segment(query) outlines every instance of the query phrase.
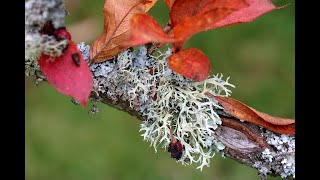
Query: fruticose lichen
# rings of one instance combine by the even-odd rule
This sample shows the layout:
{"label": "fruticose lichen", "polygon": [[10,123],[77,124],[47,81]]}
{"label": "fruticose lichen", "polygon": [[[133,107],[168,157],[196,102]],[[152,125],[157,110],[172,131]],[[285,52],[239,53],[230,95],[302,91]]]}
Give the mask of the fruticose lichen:
{"label": "fruticose lichen", "polygon": [[[90,67],[94,77],[94,90],[97,94],[102,93],[116,103],[120,97],[122,101],[129,101],[130,107],[141,113],[145,117],[145,121],[141,125],[141,129],[144,140],[150,141],[156,152],[159,145],[166,150],[171,141],[170,130],[172,130],[174,138],[178,140],[184,147],[182,157],[178,161],[185,165],[195,163],[199,163],[198,167],[201,171],[204,166],[209,166],[210,160],[216,152],[221,152],[224,148],[223,144],[217,141],[212,135],[217,127],[221,124],[221,120],[215,111],[217,109],[223,109],[215,100],[206,96],[204,92],[208,91],[215,95],[222,95],[229,96],[231,92],[227,87],[235,87],[227,81],[229,80],[224,81],[222,75],[215,75],[202,82],[197,83],[187,79],[180,75],[173,72],[168,66],[167,59],[171,54],[171,50],[169,49],[163,53],[159,51],[154,55],[148,55],[145,47],[141,46],[136,50],[128,49],[121,53],[113,59],[100,63],[92,64]],[[82,43],[77,46],[86,58],[90,47]]]}
{"label": "fruticose lichen", "polygon": [[61,55],[63,50],[67,47],[68,41],[67,39],[58,41],[54,36],[43,34],[38,33],[40,30],[47,21],[52,20],[54,28],[64,27],[64,18],[66,14],[66,11],[64,7],[64,1],[60,0],[30,0],[25,3],[25,73],[27,76],[35,74],[39,68],[36,60],[40,57],[41,53],[49,55],[52,57],[59,56]]}
{"label": "fruticose lichen", "polygon": [[254,167],[258,169],[261,176],[265,176],[268,174],[272,172],[278,174],[283,178],[287,178],[291,177],[295,178],[295,138],[293,135],[277,134],[269,131],[265,131],[267,132],[263,134],[266,138],[268,144],[275,149],[271,149],[267,148],[262,152],[262,157],[263,161],[259,161],[255,162]]}

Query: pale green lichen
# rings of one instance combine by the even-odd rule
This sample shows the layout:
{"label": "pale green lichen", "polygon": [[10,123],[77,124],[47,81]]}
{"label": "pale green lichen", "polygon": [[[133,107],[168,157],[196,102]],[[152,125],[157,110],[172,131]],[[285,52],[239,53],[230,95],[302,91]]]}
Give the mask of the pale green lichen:
{"label": "pale green lichen", "polygon": [[171,141],[170,130],[171,128],[174,136],[184,147],[183,155],[179,161],[186,166],[193,163],[199,163],[198,169],[202,170],[203,166],[209,166],[210,160],[216,152],[223,150],[225,146],[212,137],[214,130],[221,124],[221,120],[215,110],[223,108],[219,104],[211,98],[203,94],[208,91],[215,95],[222,95],[229,96],[231,92],[227,87],[235,87],[227,81],[222,80],[222,75],[215,75],[201,83],[196,83],[172,72],[168,66],[167,59],[170,53],[168,53],[155,57],[155,61],[151,61],[153,69],[156,73],[153,77],[156,82],[159,82],[156,91],[157,98],[148,105],[143,113],[148,118],[141,126],[140,131],[144,131],[143,136],[145,140],[150,141],[155,150],[160,146],[166,149]]}
{"label": "pale green lichen", "polygon": [[[142,113],[146,120],[141,125],[140,130],[145,141],[150,141],[156,152],[159,146],[167,149],[170,142],[171,142],[170,129],[172,129],[174,138],[180,141],[184,148],[182,156],[179,162],[186,165],[198,162],[200,171],[205,166],[209,166],[210,160],[216,152],[221,152],[224,148],[223,144],[217,141],[213,136],[214,130],[221,124],[221,120],[215,111],[218,109],[223,109],[218,102],[204,94],[207,91],[215,95],[220,95],[229,96],[231,92],[227,87],[235,87],[228,82],[228,78],[224,82],[222,74],[214,75],[203,82],[197,83],[173,72],[169,67],[167,61],[172,52],[169,49],[163,53],[158,50],[157,55],[148,55],[145,47],[141,46],[136,52],[129,49],[121,53],[113,59],[100,63],[91,65],[91,69],[94,77],[94,91],[97,93],[102,93],[115,102],[120,98],[124,101],[129,101],[130,107]],[[84,52],[88,50],[84,49],[80,50]],[[82,45],[81,47],[89,48]]]}

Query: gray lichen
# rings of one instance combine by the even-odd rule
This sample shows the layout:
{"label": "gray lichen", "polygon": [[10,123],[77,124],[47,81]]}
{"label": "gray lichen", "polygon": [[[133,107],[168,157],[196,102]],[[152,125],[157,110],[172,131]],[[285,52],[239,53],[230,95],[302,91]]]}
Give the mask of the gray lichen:
{"label": "gray lichen", "polygon": [[[174,138],[178,140],[184,147],[183,153],[179,162],[185,165],[196,163],[200,164],[198,167],[201,171],[204,166],[209,166],[210,160],[216,152],[220,152],[225,147],[213,137],[214,130],[221,124],[221,120],[215,111],[224,109],[214,100],[206,96],[204,92],[208,91],[216,95],[222,95],[229,96],[231,92],[227,87],[235,87],[227,81],[222,80],[223,76],[218,74],[201,83],[197,83],[187,79],[180,75],[173,72],[168,66],[167,60],[171,53],[169,49],[163,53],[159,51],[154,55],[148,55],[145,46],[142,46],[136,50],[128,49],[118,55],[113,59],[100,63],[92,64],[90,67],[94,77],[94,91],[97,95],[103,93],[108,99],[112,99],[116,103],[121,98],[122,101],[128,101],[131,108],[142,113],[146,120],[141,125],[141,129],[144,140],[150,141],[155,150],[160,146],[166,150],[172,139],[169,131],[172,130]],[[89,47],[82,43],[77,46],[86,58],[89,51]]]}
{"label": "gray lichen", "polygon": [[54,28],[58,28],[64,26],[64,18],[66,14],[66,11],[64,7],[64,1],[54,0],[30,0],[25,3],[25,73],[27,76],[35,74],[39,68],[36,60],[40,57],[41,53],[49,55],[53,57],[61,55],[63,50],[67,47],[68,41],[67,39],[59,41],[53,36],[51,36],[44,34],[40,34],[39,31],[47,21],[52,20]]}
{"label": "gray lichen", "polygon": [[77,44],[77,48],[79,49],[83,56],[86,62],[89,63],[90,57],[90,46],[85,44],[84,42],[79,42],[81,43]]}
{"label": "gray lichen", "polygon": [[263,161],[259,161],[255,162],[254,167],[258,169],[261,176],[265,176],[270,173],[279,174],[283,178],[295,178],[295,136],[292,135],[278,134],[269,131],[265,131],[267,132],[263,134],[267,142],[273,149],[265,148],[261,155]]}
{"label": "gray lichen", "polygon": [[28,30],[36,30],[36,28],[40,29],[41,25],[42,25],[49,20],[51,19],[55,20],[53,22],[54,27],[57,28],[64,26],[64,20],[66,13],[66,11],[64,7],[64,0],[30,0],[25,3],[25,26],[30,27],[36,27]]}

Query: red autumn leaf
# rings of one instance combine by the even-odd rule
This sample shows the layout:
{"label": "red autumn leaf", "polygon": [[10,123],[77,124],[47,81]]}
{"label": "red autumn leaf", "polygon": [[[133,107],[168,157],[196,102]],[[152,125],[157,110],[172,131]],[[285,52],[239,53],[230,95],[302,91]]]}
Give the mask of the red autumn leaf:
{"label": "red autumn leaf", "polygon": [[202,31],[209,30],[212,25],[216,22],[220,20],[227,15],[233,12],[233,10],[231,9],[216,9],[200,16],[186,18],[186,20],[179,24],[173,27],[174,38],[175,37],[184,40],[180,42],[174,45],[179,48],[183,46],[184,42],[189,38],[195,34]]}
{"label": "red autumn leaf", "polygon": [[72,41],[69,41],[68,47],[62,55],[58,57],[51,57],[47,55],[42,54],[38,61],[41,70],[50,84],[60,92],[60,93],[71,96],[82,104],[82,106],[85,106],[87,102],[92,89],[93,84],[92,75],[88,65],[83,58],[81,53],[76,46]]}
{"label": "red autumn leaf", "polygon": [[[176,41],[173,48],[180,49],[186,40],[198,32],[209,30],[226,25],[237,23],[252,21],[259,16],[277,8],[268,0],[193,0],[165,0],[165,2],[170,9],[170,21],[173,28],[173,32],[170,37],[174,38]],[[144,24],[141,19],[139,23],[133,23],[132,28],[136,29],[132,33],[136,41],[140,40],[139,44],[147,43],[152,41],[161,43],[166,42],[172,42],[159,28],[158,24],[153,19],[145,22],[150,22],[150,26]],[[153,27],[151,28],[146,28],[144,27]],[[139,38],[138,36],[145,36]]]}
{"label": "red autumn leaf", "polygon": [[90,51],[90,61],[97,63],[110,59],[128,47],[122,45],[130,39],[130,20],[132,16],[136,13],[140,13],[145,12],[151,8],[155,4],[156,0],[106,0],[104,4],[103,13],[104,11],[104,30],[101,36],[95,40],[91,46]]}
{"label": "red autumn leaf", "polygon": [[133,16],[131,20],[131,27],[132,31],[131,36],[131,40],[124,45],[131,45],[131,46],[143,44],[151,42],[156,42],[160,43],[169,42],[180,42],[175,44],[175,47],[181,47],[184,41],[191,36],[196,33],[202,31],[207,30],[213,27],[214,23],[220,20],[231,13],[241,8],[245,7],[246,3],[242,0],[231,0],[227,1],[223,0],[177,0],[173,1],[165,1],[166,3],[173,4],[170,14],[170,16],[173,28],[173,32],[172,36],[166,35],[159,24],[152,18],[150,16],[141,14],[137,16]]}
{"label": "red autumn leaf", "polygon": [[199,50],[195,48],[191,48],[189,49],[180,51],[170,56],[168,60],[168,63],[171,69],[175,72],[182,75],[187,78],[191,79],[197,82],[199,82],[205,80],[208,76],[210,72],[210,62],[207,56]]}
{"label": "red autumn leaf", "polygon": [[[221,16],[220,13],[224,14],[224,10],[228,10],[231,9],[234,11],[238,10],[247,6],[245,0],[191,0],[176,0],[173,5],[170,12],[170,18],[172,26],[175,26],[181,23],[187,19],[188,18],[195,17],[199,16],[198,17],[200,21],[201,15],[202,15],[207,13],[211,11],[217,11],[217,9],[221,9],[214,15],[219,16]],[[213,15],[212,18],[216,18]]]}
{"label": "red autumn leaf", "polygon": [[274,10],[280,9],[286,7],[284,6],[280,7],[276,7],[270,0],[246,0],[246,1],[249,6],[244,8],[229,15],[225,18],[215,23],[214,28],[217,28],[229,25],[240,23],[250,22],[254,20],[260,16]]}
{"label": "red autumn leaf", "polygon": [[[276,8],[269,0],[261,0],[261,3],[256,0],[179,0],[164,0],[170,11],[170,22],[174,32],[168,35],[162,30],[160,25],[152,18],[148,15],[142,14],[135,16],[131,19],[131,24],[132,32],[130,41],[124,45],[132,46],[144,44],[151,42],[163,43],[168,42],[174,43],[173,50],[174,53],[179,52],[185,41],[196,33],[217,28],[217,23],[222,22],[226,19],[229,24],[240,19],[243,22],[247,22],[252,20],[263,14]],[[199,71],[201,68],[199,64],[211,64],[198,59],[191,57],[192,58],[187,57],[187,51],[182,53],[179,55],[173,54],[169,59],[169,64],[173,71],[182,75],[185,77],[200,81],[205,79],[206,77],[203,79],[204,74],[209,74],[210,68],[204,72]],[[237,13],[240,17],[230,16]],[[190,70],[186,67],[194,67]],[[231,19],[227,18],[229,17],[234,17]],[[187,63],[186,66],[182,64]],[[260,7],[256,5],[262,5]],[[194,56],[198,55],[192,54]]]}
{"label": "red autumn leaf", "polygon": [[233,116],[237,118],[263,127],[277,133],[284,134],[294,134],[295,132],[295,120],[291,119],[289,119],[281,118],[269,115],[265,113],[260,112],[244,104],[243,103],[231,98],[219,96],[215,96],[208,92],[205,93],[205,94],[215,99]]}
{"label": "red autumn leaf", "polygon": [[131,38],[126,44],[125,42],[125,46],[135,46],[145,44],[151,42],[157,42],[162,43],[169,42],[173,42],[178,41],[175,39],[170,37],[165,33],[159,23],[150,16],[144,13],[136,13],[131,19]]}
{"label": "red autumn leaf", "polygon": [[[181,38],[185,40],[195,34],[199,32],[208,30],[213,29],[215,23],[224,18],[230,14],[242,8],[246,7],[246,4],[244,0],[231,0],[227,1],[223,0],[176,0],[171,10],[170,15],[171,21],[173,28],[174,37]],[[178,43],[180,44],[175,46],[182,46],[183,43]]]}

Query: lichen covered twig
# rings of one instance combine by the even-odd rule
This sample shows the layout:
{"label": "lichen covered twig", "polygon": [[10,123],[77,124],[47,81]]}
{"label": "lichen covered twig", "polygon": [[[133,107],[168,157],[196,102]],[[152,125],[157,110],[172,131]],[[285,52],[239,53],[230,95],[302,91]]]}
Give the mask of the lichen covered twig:
{"label": "lichen covered twig", "polygon": [[[170,130],[173,135],[183,146],[182,156],[178,161],[185,165],[195,163],[199,164],[199,169],[210,165],[210,160],[216,152],[245,164],[258,170],[262,178],[268,175],[280,176],[284,178],[295,178],[294,158],[295,152],[294,135],[280,135],[232,117],[217,101],[205,95],[208,91],[215,95],[229,96],[231,92],[229,88],[234,86],[220,74],[213,76],[201,83],[195,83],[171,71],[167,64],[167,59],[171,52],[170,50],[163,52],[157,51],[152,55],[148,54],[145,46],[141,46],[138,50],[127,49],[112,59],[101,63],[91,64],[94,85],[91,97],[91,101],[101,102],[120,109],[142,119],[141,130],[144,139],[151,142],[156,151],[159,146],[166,149],[171,141]],[[47,51],[40,45],[43,39],[37,26],[29,25],[36,23],[41,26],[46,21],[35,18],[31,18],[41,3],[47,3],[43,9],[49,12],[62,12],[63,6],[49,4],[57,1],[30,1],[26,5],[26,22],[28,19],[26,34],[30,37],[26,39],[26,52],[30,52],[26,57],[26,74],[38,77],[38,73],[29,73],[40,71],[36,61],[37,53]],[[89,62],[89,52],[90,46],[80,43],[78,47],[85,59]],[[61,16],[50,16],[54,23],[61,20]],[[223,118],[228,118],[230,122],[223,124]],[[39,14],[41,18],[48,20],[45,15]],[[242,126],[232,126],[233,122]],[[52,42],[55,46],[59,42]],[[51,49],[48,53],[56,51]],[[39,36],[41,41],[36,40]]]}
{"label": "lichen covered twig", "polygon": [[56,37],[45,34],[40,33],[41,28],[48,22],[52,22],[52,25],[57,28],[64,26],[64,19],[67,12],[64,7],[64,1],[60,0],[30,0],[25,3],[25,74],[28,76],[33,76],[37,75],[37,83],[42,81],[44,78],[39,70],[39,66],[36,60],[40,57],[41,53],[49,55],[52,57],[60,56],[63,52],[63,50],[67,47],[68,41],[67,39],[57,41]]}

